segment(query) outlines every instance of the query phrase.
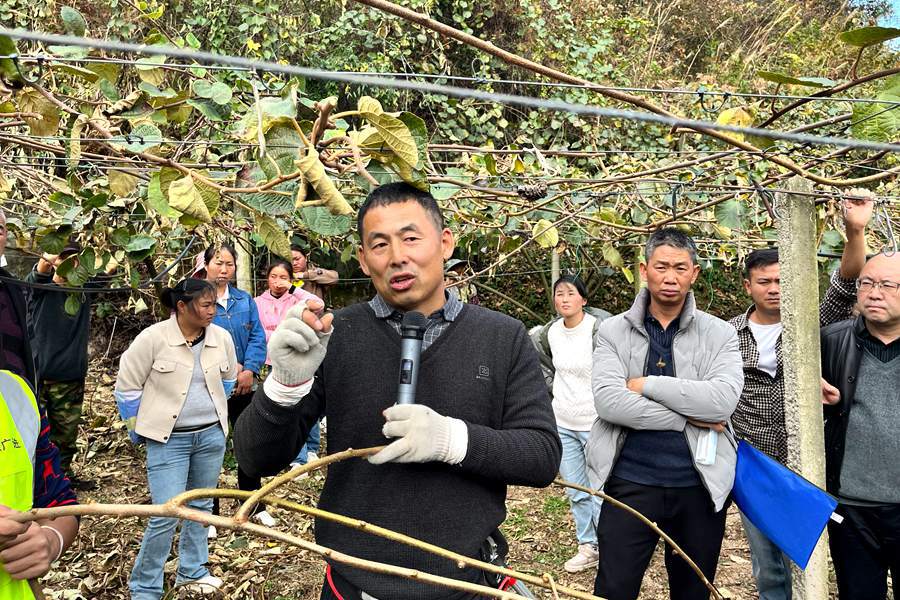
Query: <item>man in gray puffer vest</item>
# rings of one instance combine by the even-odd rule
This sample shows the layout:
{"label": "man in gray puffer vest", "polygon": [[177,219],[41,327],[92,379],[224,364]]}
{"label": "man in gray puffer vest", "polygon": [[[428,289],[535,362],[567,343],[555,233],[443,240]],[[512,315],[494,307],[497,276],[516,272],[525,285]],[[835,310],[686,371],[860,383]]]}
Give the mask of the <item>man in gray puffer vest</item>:
{"label": "man in gray puffer vest", "polygon": [[[598,414],[587,447],[591,484],[642,512],[671,536],[699,566],[709,580],[713,581],[724,532],[727,503],[734,479],[736,452],[723,435],[740,397],[743,383],[742,363],[736,330],[730,324],[697,309],[690,289],[699,274],[695,243],[676,228],[658,230],[648,239],[640,275],[647,283],[629,311],[603,321],[598,332],[591,382]],[[633,516],[607,503],[601,512],[598,526],[599,564],[594,594],[613,600],[637,599],[643,576],[658,541],[658,535]],[[668,548],[665,557],[671,598],[707,600],[709,591],[687,564]]]}

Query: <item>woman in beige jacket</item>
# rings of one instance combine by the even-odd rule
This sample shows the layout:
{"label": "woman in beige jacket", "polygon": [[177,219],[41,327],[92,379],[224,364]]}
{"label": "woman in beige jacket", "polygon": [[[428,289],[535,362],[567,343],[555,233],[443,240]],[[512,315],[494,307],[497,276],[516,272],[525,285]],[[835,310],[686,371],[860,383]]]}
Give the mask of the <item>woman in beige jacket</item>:
{"label": "woman in beige jacket", "polygon": [[[237,365],[233,341],[227,331],[213,324],[216,298],[215,288],[207,281],[187,279],[163,291],[160,301],[172,311],[172,317],[142,331],[121,358],[115,393],[120,412],[127,422],[133,441],[146,441],[148,482],[153,503],[160,504],[189,489],[216,487],[223,460],[228,427],[227,400],[235,384]],[[177,523],[173,518],[151,517],[129,583],[132,600],[159,600],[163,595],[163,569],[169,554]],[[217,588],[223,582],[210,574],[206,564],[208,560],[207,527],[187,520],[182,526],[179,544],[179,564],[176,574],[176,585],[187,584]],[[212,506],[211,498],[189,502],[190,507],[209,512]]]}

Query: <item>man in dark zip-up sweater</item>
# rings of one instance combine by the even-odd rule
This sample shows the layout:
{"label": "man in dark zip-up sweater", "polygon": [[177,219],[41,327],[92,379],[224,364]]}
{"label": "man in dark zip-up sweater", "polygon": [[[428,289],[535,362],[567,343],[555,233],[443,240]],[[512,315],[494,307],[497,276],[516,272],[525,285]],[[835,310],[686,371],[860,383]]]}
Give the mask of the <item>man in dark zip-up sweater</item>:
{"label": "man in dark zip-up sweater", "polygon": [[[379,293],[370,301],[340,311],[319,321],[311,311],[296,306],[271,338],[269,350],[274,372],[237,423],[236,450],[240,464],[260,474],[274,473],[288,464],[318,417],[328,416],[329,452],[383,445],[386,437],[397,439],[368,461],[347,461],[330,466],[319,507],[386,527],[475,558],[483,541],[504,521],[507,484],[543,486],[553,481],[562,451],[536,353],[521,322],[486,309],[461,303],[443,284],[443,260],[452,255],[453,241],[431,196],[405,184],[389,184],[374,191],[360,211],[360,262]],[[458,568],[454,562],[320,519],[316,525],[317,542],[348,554],[476,583],[485,581],[480,571]],[[375,598],[381,600],[471,598],[468,594],[360,570],[333,562],[321,598]],[[399,319],[413,309],[428,316],[419,374],[416,405],[395,406],[400,352]]]}

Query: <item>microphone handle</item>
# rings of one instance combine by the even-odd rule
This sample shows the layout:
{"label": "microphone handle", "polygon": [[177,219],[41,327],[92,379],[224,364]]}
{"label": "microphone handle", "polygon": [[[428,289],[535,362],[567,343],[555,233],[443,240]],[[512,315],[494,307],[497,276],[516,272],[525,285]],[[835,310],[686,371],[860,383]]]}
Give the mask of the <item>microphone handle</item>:
{"label": "microphone handle", "polygon": [[397,399],[397,404],[415,404],[415,398],[418,375],[422,343],[422,339],[410,337],[403,337],[401,340],[401,351],[400,372]]}

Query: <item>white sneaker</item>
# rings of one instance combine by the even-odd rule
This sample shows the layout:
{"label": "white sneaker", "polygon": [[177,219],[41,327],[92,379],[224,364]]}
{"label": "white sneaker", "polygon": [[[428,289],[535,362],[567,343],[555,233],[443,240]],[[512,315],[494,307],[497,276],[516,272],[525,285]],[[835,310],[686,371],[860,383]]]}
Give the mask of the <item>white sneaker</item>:
{"label": "white sneaker", "polygon": [[208,529],[208,533],[207,535],[208,539],[216,539],[217,537],[217,530],[215,526],[209,526]]}
{"label": "white sneaker", "polygon": [[221,578],[208,574],[205,576],[196,580],[185,582],[183,587],[198,591],[204,595],[213,593],[220,589],[223,584],[223,580]]}
{"label": "white sneaker", "polygon": [[317,453],[309,451],[308,454],[307,462],[310,463],[319,460],[319,457]]}
{"label": "white sneaker", "polygon": [[597,546],[590,544],[580,544],[578,547],[578,552],[564,564],[564,569],[569,573],[577,573],[584,570],[592,568],[597,566],[599,562],[599,555]]}
{"label": "white sneaker", "polygon": [[268,512],[264,510],[256,514],[251,517],[262,525],[266,527],[273,527],[277,524],[277,520],[268,513]]}

